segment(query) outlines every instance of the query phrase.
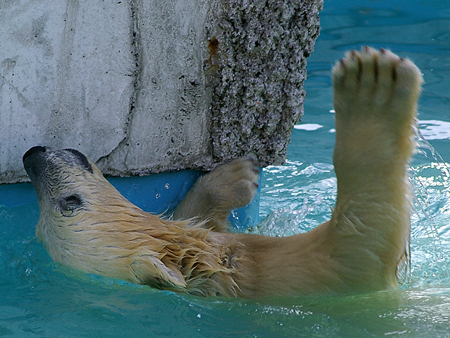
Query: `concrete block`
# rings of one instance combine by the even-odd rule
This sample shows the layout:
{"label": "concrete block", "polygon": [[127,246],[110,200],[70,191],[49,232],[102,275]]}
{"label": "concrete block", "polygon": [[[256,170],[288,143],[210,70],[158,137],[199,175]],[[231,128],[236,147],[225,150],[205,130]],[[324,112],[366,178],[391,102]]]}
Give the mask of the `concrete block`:
{"label": "concrete block", "polygon": [[261,165],[283,162],[291,130],[303,113],[303,107],[306,58],[312,51],[319,29],[318,13],[324,0],[276,0],[268,2],[260,0],[201,0],[131,1],[69,0],[63,1],[37,0],[32,2],[3,2],[0,11],[0,132],[0,183],[13,183],[27,180],[21,161],[22,154],[33,145],[76,148],[95,160],[105,173],[120,176],[138,175],[186,169],[208,169],[250,151],[258,155]]}
{"label": "concrete block", "polygon": [[209,1],[166,0],[162,1],[135,1],[133,7],[135,25],[134,44],[136,55],[137,75],[135,81],[135,89],[126,138],[110,154],[99,161],[99,165],[105,173],[114,175],[145,174],[190,168],[198,169],[211,164],[211,153],[209,129],[209,107],[203,72],[204,47],[206,42],[204,28],[209,10]]}
{"label": "concrete block", "polygon": [[111,152],[125,136],[125,127],[129,121],[130,100],[134,92],[134,56],[132,52],[132,30],[133,22],[128,2],[114,1],[60,1],[40,0],[31,2],[3,2],[0,12],[0,104],[0,182],[5,183],[26,180],[21,161],[22,154],[31,146],[38,144],[79,149],[92,158],[97,159]]}

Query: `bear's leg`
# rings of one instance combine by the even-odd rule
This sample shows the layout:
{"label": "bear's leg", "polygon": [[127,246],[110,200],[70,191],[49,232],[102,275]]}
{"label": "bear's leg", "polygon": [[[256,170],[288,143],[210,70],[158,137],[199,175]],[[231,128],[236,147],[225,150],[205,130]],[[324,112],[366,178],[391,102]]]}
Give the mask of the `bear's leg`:
{"label": "bear's leg", "polygon": [[410,230],[410,191],[407,174],[407,168],[414,149],[413,134],[418,99],[422,81],[420,71],[411,61],[401,58],[387,50],[376,51],[366,47],[360,52],[351,52],[333,68],[334,99],[336,126],[336,144],[334,154],[334,163],[338,184],[338,192],[336,206],[333,212],[331,223],[333,242],[332,256],[346,270],[341,277],[348,284],[370,289],[396,285],[397,266],[404,257]]}
{"label": "bear's leg", "polygon": [[210,228],[216,231],[226,231],[228,227],[227,219],[231,211],[238,208],[243,207],[250,203],[254,196],[258,187],[259,171],[256,160],[251,154],[247,156],[219,166],[209,173],[198,179],[192,188],[176,209],[173,215],[174,219],[182,219],[195,218],[199,221],[206,221],[205,227]]}

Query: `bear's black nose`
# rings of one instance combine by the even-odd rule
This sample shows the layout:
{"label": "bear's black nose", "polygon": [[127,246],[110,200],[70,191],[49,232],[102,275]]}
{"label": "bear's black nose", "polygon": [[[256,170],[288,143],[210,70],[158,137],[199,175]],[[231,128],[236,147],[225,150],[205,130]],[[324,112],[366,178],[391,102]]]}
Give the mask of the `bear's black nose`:
{"label": "bear's black nose", "polygon": [[36,153],[45,153],[46,151],[46,147],[40,146],[36,146],[31,148],[23,155],[23,161],[30,156]]}

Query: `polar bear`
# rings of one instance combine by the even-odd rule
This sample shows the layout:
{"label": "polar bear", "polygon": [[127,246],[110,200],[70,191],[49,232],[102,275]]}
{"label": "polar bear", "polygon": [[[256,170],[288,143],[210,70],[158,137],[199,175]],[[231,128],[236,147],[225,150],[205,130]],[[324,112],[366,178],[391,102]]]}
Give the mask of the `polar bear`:
{"label": "polar bear", "polygon": [[337,200],[331,219],[309,232],[282,238],[228,232],[223,229],[231,209],[247,204],[254,195],[258,180],[256,163],[251,155],[219,167],[199,180],[174,213],[174,219],[163,219],[143,211],[129,202],[106,180],[93,162],[74,149],[57,150],[40,146],[32,148],[24,155],[23,162],[37,193],[40,210],[37,235],[54,260],[83,271],[171,290],[207,296],[255,297],[349,293],[390,288],[397,286],[397,268],[405,258],[410,231],[410,190],[406,169],[414,149],[413,130],[422,79],[419,69],[410,61],[383,49],[377,51],[365,46],[360,52],[351,51],[333,68],[334,103],[336,114],[336,144],[333,158],[338,185]]}

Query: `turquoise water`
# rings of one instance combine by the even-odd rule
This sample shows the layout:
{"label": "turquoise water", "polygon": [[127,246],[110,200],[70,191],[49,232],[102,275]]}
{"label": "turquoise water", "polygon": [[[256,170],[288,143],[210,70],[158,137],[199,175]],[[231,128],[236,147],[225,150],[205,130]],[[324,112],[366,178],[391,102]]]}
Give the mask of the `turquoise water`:
{"label": "turquoise water", "polygon": [[[421,147],[423,153],[417,155],[411,169],[412,180],[417,189],[411,243],[411,263],[399,290],[373,293],[349,297],[328,297],[277,299],[262,301],[214,298],[208,299],[159,291],[118,281],[78,273],[54,264],[34,236],[38,213],[37,203],[32,203],[14,207],[0,207],[0,337],[320,337],[450,337],[450,202],[447,166],[438,163],[427,147]],[[363,45],[388,48],[415,61],[424,73],[425,83],[420,106],[419,124],[422,133],[446,161],[450,161],[450,34],[450,3],[443,1],[357,1],[327,0],[322,15],[322,32],[308,65],[307,98],[303,123],[294,130],[287,165],[265,168],[261,197],[260,218],[268,216],[256,231],[274,235],[285,235],[308,230],[328,218],[337,187],[330,161],[334,143],[330,72],[332,63],[341,57],[345,50]]]}

